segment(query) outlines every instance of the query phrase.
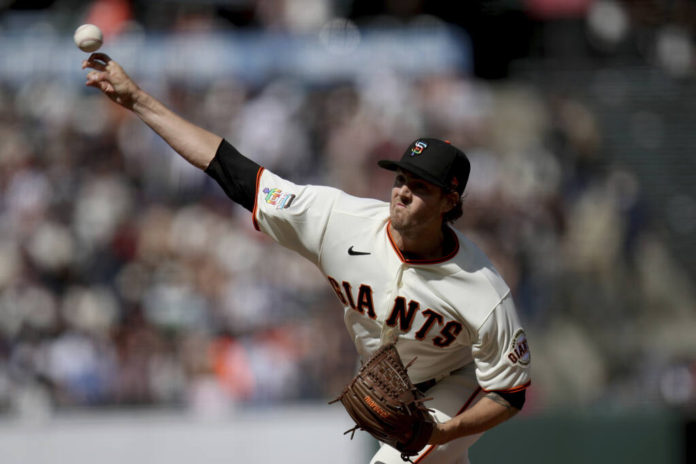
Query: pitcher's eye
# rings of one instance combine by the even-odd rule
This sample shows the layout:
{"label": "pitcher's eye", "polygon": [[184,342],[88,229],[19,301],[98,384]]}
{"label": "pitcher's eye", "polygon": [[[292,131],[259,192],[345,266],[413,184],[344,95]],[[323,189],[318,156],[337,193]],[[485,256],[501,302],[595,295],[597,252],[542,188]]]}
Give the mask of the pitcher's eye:
{"label": "pitcher's eye", "polygon": [[416,181],[411,183],[411,189],[414,190],[421,191],[428,188],[427,187],[426,184]]}

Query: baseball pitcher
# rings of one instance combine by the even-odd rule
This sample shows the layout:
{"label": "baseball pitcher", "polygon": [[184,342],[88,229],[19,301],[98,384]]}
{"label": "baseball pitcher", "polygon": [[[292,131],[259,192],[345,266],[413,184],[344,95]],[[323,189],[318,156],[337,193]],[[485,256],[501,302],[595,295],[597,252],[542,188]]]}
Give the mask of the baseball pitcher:
{"label": "baseball pitcher", "polygon": [[420,463],[468,463],[468,448],[487,430],[511,418],[524,406],[526,389],[530,384],[530,351],[508,287],[480,249],[458,231],[447,225],[462,214],[462,197],[471,169],[466,155],[448,142],[433,138],[420,138],[409,144],[400,160],[381,160],[378,165],[395,173],[389,202],[355,197],[331,187],[294,184],[242,155],[228,141],[179,117],[142,89],[107,54],[95,53],[82,63],[83,69],[89,68],[86,85],[102,90],[109,98],[136,114],[186,160],[212,176],[232,199],[251,212],[254,227],[283,246],[295,251],[319,267],[343,309],[346,328],[364,365],[357,377],[340,398],[357,427],[373,434],[382,443],[370,464],[397,464],[407,460]]}

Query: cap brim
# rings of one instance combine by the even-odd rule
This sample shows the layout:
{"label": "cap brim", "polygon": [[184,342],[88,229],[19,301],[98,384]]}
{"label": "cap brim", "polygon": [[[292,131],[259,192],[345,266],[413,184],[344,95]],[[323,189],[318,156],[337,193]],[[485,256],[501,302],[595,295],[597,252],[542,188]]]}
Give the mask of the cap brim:
{"label": "cap brim", "polygon": [[377,164],[381,167],[388,170],[392,171],[396,171],[399,166],[398,164],[399,163],[392,160],[379,160]]}
{"label": "cap brim", "polygon": [[391,171],[395,171],[400,168],[401,169],[409,172],[423,179],[432,184],[447,190],[448,186],[444,185],[438,180],[433,177],[428,173],[415,166],[410,165],[399,161],[387,160],[380,160],[376,163],[381,167]]}

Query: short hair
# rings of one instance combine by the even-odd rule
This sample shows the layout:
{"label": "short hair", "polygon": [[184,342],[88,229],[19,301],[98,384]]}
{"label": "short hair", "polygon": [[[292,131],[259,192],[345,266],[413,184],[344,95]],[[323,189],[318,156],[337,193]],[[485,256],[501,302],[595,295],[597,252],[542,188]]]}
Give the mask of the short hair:
{"label": "short hair", "polygon": [[[443,222],[452,224],[463,215],[463,194],[460,195],[456,190],[453,190],[448,193],[458,193],[458,198],[457,202],[453,208],[452,208],[443,215]],[[447,193],[447,191],[444,192]]]}

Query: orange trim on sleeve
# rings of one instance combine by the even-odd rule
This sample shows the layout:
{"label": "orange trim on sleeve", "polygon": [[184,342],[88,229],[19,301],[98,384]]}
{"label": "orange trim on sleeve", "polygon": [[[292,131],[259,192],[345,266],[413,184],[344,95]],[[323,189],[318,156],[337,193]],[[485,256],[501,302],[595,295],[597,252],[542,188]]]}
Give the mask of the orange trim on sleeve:
{"label": "orange trim on sleeve", "polygon": [[264,171],[264,167],[260,167],[257,173],[256,180],[255,195],[254,204],[252,212],[252,219],[254,228],[258,231],[260,230],[256,217],[257,209],[258,195],[260,180],[261,176]]}
{"label": "orange trim on sleeve", "polygon": [[498,392],[511,393],[515,393],[524,390],[530,386],[531,384],[531,380],[526,383],[522,385],[515,387],[511,388],[513,389],[503,390],[498,389],[496,390],[482,390],[485,392]]}

